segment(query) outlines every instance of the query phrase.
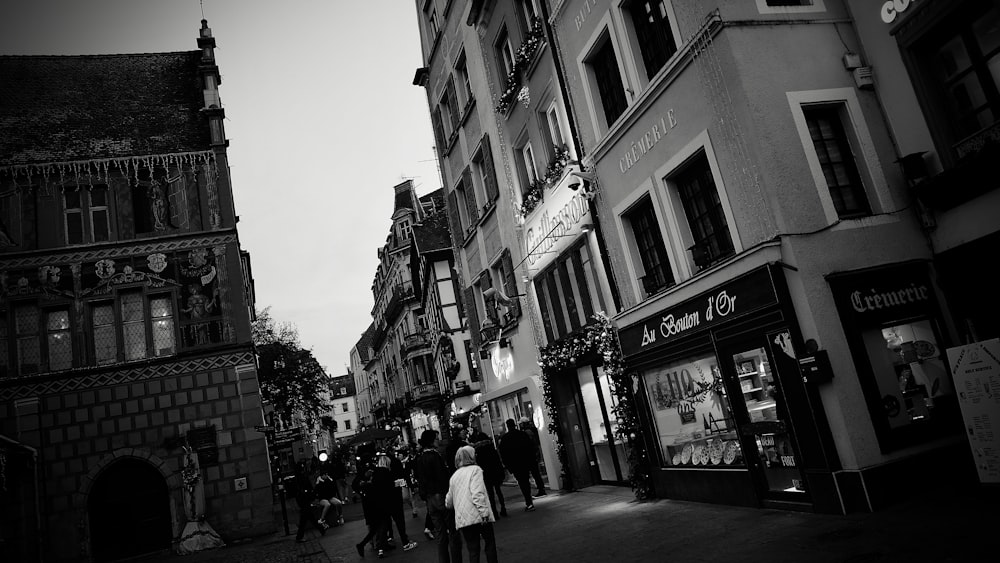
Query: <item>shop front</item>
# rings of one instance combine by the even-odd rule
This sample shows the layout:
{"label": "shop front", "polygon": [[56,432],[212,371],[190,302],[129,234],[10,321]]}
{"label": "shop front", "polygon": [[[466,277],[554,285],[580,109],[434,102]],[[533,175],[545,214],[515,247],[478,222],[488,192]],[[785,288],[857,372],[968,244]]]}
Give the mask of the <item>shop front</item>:
{"label": "shop front", "polygon": [[892,461],[838,479],[846,502],[870,510],[911,495],[929,479],[936,481],[967,474],[973,465],[961,437],[962,427],[955,387],[948,367],[946,350],[950,344],[928,261],[912,261],[827,275],[853,359],[881,453]]}
{"label": "shop front", "polygon": [[831,470],[821,444],[830,442],[820,429],[810,393],[799,366],[803,348],[780,266],[767,263],[683,302],[677,303],[620,330],[619,337],[626,366],[637,377],[637,401],[653,467],[654,485],[658,496],[704,502],[836,512],[842,511],[832,481]]}

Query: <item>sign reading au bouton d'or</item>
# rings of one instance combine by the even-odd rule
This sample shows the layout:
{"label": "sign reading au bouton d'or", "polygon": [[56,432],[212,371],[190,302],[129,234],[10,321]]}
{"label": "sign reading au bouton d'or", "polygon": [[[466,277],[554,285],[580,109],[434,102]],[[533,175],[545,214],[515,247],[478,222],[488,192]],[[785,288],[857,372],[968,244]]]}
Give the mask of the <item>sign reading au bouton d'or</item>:
{"label": "sign reading au bouton d'or", "polygon": [[640,322],[624,328],[618,333],[623,355],[628,356],[658,348],[680,338],[776,303],[777,299],[769,268],[765,266],[750,273],[647,318]]}

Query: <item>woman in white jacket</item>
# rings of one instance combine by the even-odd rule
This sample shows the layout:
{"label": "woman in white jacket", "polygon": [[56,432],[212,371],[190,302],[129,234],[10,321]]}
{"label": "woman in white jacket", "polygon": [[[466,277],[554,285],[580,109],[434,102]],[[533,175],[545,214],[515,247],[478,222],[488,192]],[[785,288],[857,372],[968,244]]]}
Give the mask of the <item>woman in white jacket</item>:
{"label": "woman in white jacket", "polygon": [[488,497],[482,469],[475,463],[475,449],[471,446],[463,446],[456,452],[455,463],[456,470],[450,478],[449,487],[445,500],[446,507],[455,511],[455,526],[462,534],[468,551],[470,563],[478,563],[480,559],[480,537],[484,539],[487,563],[498,563],[493,523],[495,519]]}

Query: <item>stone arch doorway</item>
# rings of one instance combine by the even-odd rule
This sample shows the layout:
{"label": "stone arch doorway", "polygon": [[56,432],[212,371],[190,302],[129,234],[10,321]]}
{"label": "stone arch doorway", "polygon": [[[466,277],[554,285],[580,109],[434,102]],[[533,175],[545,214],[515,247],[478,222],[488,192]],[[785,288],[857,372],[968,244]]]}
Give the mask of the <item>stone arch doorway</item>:
{"label": "stone arch doorway", "polygon": [[98,474],[88,496],[87,506],[89,519],[91,552],[95,562],[107,562],[170,548],[172,535],[169,492],[166,481],[157,469],[147,462],[137,459],[120,458],[111,463]]}

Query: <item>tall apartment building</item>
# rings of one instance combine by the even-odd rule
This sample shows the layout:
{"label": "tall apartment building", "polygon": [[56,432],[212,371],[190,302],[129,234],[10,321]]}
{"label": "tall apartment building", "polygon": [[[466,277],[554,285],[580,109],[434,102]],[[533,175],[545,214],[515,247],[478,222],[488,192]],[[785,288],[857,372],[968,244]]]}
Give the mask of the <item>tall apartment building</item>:
{"label": "tall apartment building", "polygon": [[[993,150],[997,85],[987,70],[997,52],[995,7],[981,2],[884,3],[876,7],[840,0],[684,2],[662,0],[418,1],[431,114],[438,136],[450,205],[467,236],[455,239],[475,314],[490,314],[482,296],[510,277],[503,302],[523,306],[516,335],[531,333],[508,347],[477,344],[503,361],[486,364],[486,403],[516,386],[525,388],[537,427],[553,423],[545,464],[550,476],[564,474],[574,486],[628,482],[668,498],[834,512],[873,510],[918,491],[931,475],[965,484],[974,465],[963,435],[955,387],[945,351],[959,344],[996,336],[995,305],[968,256],[989,247],[997,231],[995,186],[978,176]],[[463,156],[482,130],[495,148],[498,234],[473,213],[465,193],[477,193],[475,160]],[[566,165],[555,161],[550,182],[539,182],[558,133],[567,143]],[[473,103],[456,101],[452,81],[477,94]],[[490,237],[504,242],[482,261],[480,249]],[[506,276],[502,247],[510,248],[514,276]],[[611,342],[622,358],[601,351],[596,342]],[[592,318],[600,310],[610,315],[610,328]],[[464,108],[455,120],[444,119],[454,107]],[[541,34],[529,21],[540,15]]]}
{"label": "tall apartment building", "polygon": [[372,412],[372,407],[377,400],[373,398],[378,396],[378,383],[373,372],[369,372],[366,367],[369,362],[371,354],[371,337],[374,332],[374,322],[362,334],[358,341],[350,351],[350,370],[354,377],[355,385],[357,413],[360,430],[374,425],[376,421]]}
{"label": "tall apartment building", "polygon": [[203,19],[196,51],[150,54],[0,57],[0,278],[0,442],[4,488],[0,497],[4,560],[89,561],[125,557],[170,547],[181,539],[189,493],[182,475],[183,446],[198,452],[206,521],[227,540],[274,531],[270,476],[264,436],[251,430],[263,422],[250,329],[253,306],[248,254],[240,249],[218,87],[221,81],[211,31]]}
{"label": "tall apartment building", "polygon": [[415,443],[422,428],[439,429],[444,409],[450,407],[452,381],[460,378],[463,368],[455,359],[455,349],[461,349],[466,320],[458,314],[459,304],[452,288],[453,280],[450,247],[441,244],[441,239],[448,237],[447,225],[443,224],[444,202],[441,189],[418,198],[410,179],[395,186],[393,223],[385,246],[379,250],[379,262],[372,288],[375,303],[372,310],[373,324],[355,347],[359,363],[365,358],[364,375],[358,375],[367,391],[367,397],[362,397],[365,419],[378,428],[396,429],[404,443]]}

